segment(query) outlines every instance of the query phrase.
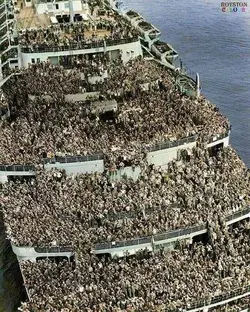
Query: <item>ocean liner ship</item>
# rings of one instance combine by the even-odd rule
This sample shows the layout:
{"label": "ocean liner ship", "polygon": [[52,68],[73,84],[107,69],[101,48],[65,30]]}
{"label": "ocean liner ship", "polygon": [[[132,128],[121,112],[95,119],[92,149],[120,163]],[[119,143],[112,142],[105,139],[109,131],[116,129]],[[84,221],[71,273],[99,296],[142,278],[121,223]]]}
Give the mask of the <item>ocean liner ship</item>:
{"label": "ocean liner ship", "polygon": [[120,1],[86,0],[55,1],[45,0],[4,1],[0,6],[1,48],[0,80],[1,88],[1,116],[0,163],[1,203],[6,235],[19,263],[28,299],[20,305],[19,311],[194,311],[248,311],[250,290],[249,279],[249,212],[250,186],[249,172],[229,143],[230,123],[200,92],[199,75],[193,73],[185,66],[172,46],[160,40],[161,32],[136,12],[125,9]]}

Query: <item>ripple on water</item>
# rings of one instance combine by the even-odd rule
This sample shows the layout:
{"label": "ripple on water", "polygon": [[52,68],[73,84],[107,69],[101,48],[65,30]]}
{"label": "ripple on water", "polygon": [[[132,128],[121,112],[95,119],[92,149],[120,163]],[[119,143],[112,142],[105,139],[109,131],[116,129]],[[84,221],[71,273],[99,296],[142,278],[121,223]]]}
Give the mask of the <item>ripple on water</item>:
{"label": "ripple on water", "polygon": [[250,64],[250,42],[249,38],[250,30],[250,8],[248,8],[249,12],[243,13],[239,13],[221,12],[220,5],[220,1],[214,0],[192,0],[188,1],[184,0],[174,1],[157,0],[153,1],[149,0],[123,0],[126,6],[140,12],[146,18],[161,30],[163,39],[171,44],[179,53],[186,65],[195,72],[199,72],[202,85],[202,89],[206,97],[213,101],[230,120],[234,129],[231,134],[231,142],[247,165],[250,167]]}

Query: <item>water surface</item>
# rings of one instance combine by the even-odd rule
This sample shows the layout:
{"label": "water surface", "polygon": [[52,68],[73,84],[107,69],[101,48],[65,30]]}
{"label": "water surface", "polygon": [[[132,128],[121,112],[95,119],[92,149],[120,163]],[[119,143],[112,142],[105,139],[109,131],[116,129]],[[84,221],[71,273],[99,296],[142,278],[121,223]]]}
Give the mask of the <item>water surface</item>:
{"label": "water surface", "polygon": [[199,73],[201,81],[202,91],[206,97],[217,105],[220,109],[229,119],[232,125],[231,142],[245,163],[250,167],[250,0],[246,13],[234,13],[228,12],[222,13],[220,5],[221,1],[217,0],[181,0],[177,1],[169,0],[124,0],[124,4],[128,7],[140,12],[146,19],[154,24],[161,31],[163,40],[169,42],[179,53],[185,64],[194,71]]}

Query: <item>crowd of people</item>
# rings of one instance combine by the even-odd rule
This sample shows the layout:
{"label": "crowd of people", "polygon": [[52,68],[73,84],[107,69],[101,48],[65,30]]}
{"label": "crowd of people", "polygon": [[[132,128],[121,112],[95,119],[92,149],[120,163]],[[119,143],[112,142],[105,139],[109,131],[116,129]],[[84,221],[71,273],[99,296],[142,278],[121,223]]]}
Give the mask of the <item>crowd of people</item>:
{"label": "crowd of people", "polygon": [[207,312],[248,312],[250,308],[250,298],[247,296],[240,299],[236,300],[224,305],[218,306],[215,308],[209,309],[209,311]]}
{"label": "crowd of people", "polygon": [[20,263],[26,279],[25,285],[29,291],[31,298],[30,302],[23,304],[22,311],[61,311],[65,312],[116,311],[184,311],[190,309],[195,302],[201,302],[209,305],[214,297],[226,295],[237,289],[244,291],[245,287],[249,286],[250,270],[249,266],[250,256],[250,245],[249,241],[250,223],[247,221],[234,228],[227,228],[218,222],[214,222],[209,234],[207,242],[196,242],[190,245],[180,244],[175,250],[169,251],[162,249],[154,253],[150,253],[146,250],[139,252],[134,256],[127,256],[120,258],[97,257],[85,252],[84,243],[79,249],[75,263],[71,263],[66,260],[58,263],[50,260],[40,260],[36,264],[28,261]]}
{"label": "crowd of people", "polygon": [[[16,105],[13,102],[15,93],[18,98],[18,102],[22,106],[22,110],[25,109],[27,99],[27,95],[31,95],[40,96],[49,95],[53,97],[61,97],[68,94],[75,94],[88,92],[92,92],[94,87],[93,84],[89,81],[92,77],[97,78],[102,76],[105,72],[110,73],[115,66],[121,66],[122,63],[120,55],[112,61],[107,53],[97,53],[95,54],[88,54],[76,56],[61,56],[59,59],[59,65],[52,65],[49,61],[40,63],[32,64],[26,69],[20,70],[20,75],[11,79],[5,83],[4,87],[5,93],[10,95],[9,100],[10,104]],[[13,83],[18,89],[15,91]],[[65,70],[65,67],[71,69]]]}
{"label": "crowd of people", "polygon": [[[106,71],[110,71],[110,66],[116,65],[117,66],[121,65],[121,60],[120,56],[117,60],[111,62],[110,58],[108,53],[102,54],[104,53],[100,53],[92,55],[87,54],[78,56],[79,55],[73,56],[61,56],[59,60],[59,64],[65,68],[74,68],[81,71],[81,75],[84,77],[84,80],[88,80],[89,77],[94,77],[103,76],[104,72]],[[91,88],[91,86],[88,87]]]}
{"label": "crowd of people", "polygon": [[137,30],[129,23],[118,15],[113,16],[115,17],[109,18],[99,17],[95,19],[73,23],[63,23],[51,25],[46,28],[31,29],[19,30],[19,43],[22,47],[30,50],[30,52],[36,52],[46,50],[46,49],[59,51],[65,48],[78,49],[84,49],[88,45],[96,45],[105,46],[104,40],[107,43],[125,39],[131,40],[138,39],[139,34]]}
{"label": "crowd of people", "polygon": [[2,89],[0,89],[0,109],[4,109],[8,107],[8,102]]}
{"label": "crowd of people", "polygon": [[[195,301],[212,302],[212,298],[249,286],[250,222],[246,221],[228,228],[225,223],[226,217],[247,207],[250,199],[250,173],[231,146],[220,150],[205,148],[206,144],[218,135],[227,133],[230,128],[229,122],[214,105],[202,96],[197,100],[181,94],[176,87],[174,74],[157,63],[138,58],[123,65],[121,52],[114,60],[114,55],[107,53],[99,53],[92,55],[59,57],[59,65],[52,65],[49,61],[31,65],[28,69],[22,70],[5,84],[0,95],[0,109],[8,110],[10,116],[0,121],[0,164],[36,164],[36,176],[25,182],[9,182],[1,186],[1,197],[0,206],[3,212],[7,237],[15,246],[35,246],[39,247],[64,246],[73,247],[74,261],[43,259],[35,263],[28,261],[20,262],[25,284],[31,300],[22,304],[21,312],[83,312],[162,311],[175,312],[189,309]],[[19,31],[19,44],[33,52],[46,49],[83,48],[88,44],[108,45],[109,41],[138,38],[138,32],[122,18],[110,10],[104,19],[96,14],[101,1],[88,1],[92,20],[73,23],[62,23],[44,28]],[[121,258],[95,255],[96,244],[109,243],[165,233],[172,230],[190,227],[196,225],[203,225],[209,230],[205,241],[177,242],[174,250],[143,250],[132,256],[127,253]],[[66,175],[66,171],[55,169],[46,172],[41,165],[45,158],[72,155],[93,155],[98,153],[104,156],[105,168],[104,173]],[[197,146],[181,153],[180,161],[173,161],[161,169],[147,164],[146,153],[160,145],[193,136],[197,137]],[[117,181],[112,179],[112,174],[128,165],[133,167],[140,166],[140,175],[136,181],[126,176]],[[92,111],[90,92],[102,104],[111,100],[117,102],[117,110],[108,112]],[[208,311],[238,311],[243,306],[249,303],[249,298]],[[75,102],[69,101],[67,95],[82,94],[84,100]],[[92,76],[103,77],[93,82]]]}
{"label": "crowd of people", "polygon": [[6,52],[1,55],[1,64],[5,63],[9,58],[13,58],[17,59],[18,57],[18,50],[17,48],[14,48],[10,49],[10,50]]}
{"label": "crowd of people", "polygon": [[192,151],[183,165],[177,165],[175,161],[168,164],[168,169],[157,169],[152,166],[145,167],[136,181],[125,176],[119,181],[110,181],[109,175],[105,173],[82,174],[74,176],[66,175],[64,171],[53,170],[37,172],[36,179],[25,183],[9,183],[3,186],[3,209],[7,234],[9,239],[16,245],[23,246],[75,246],[79,241],[94,244],[102,242],[112,242],[122,240],[154,235],[176,229],[189,227],[194,225],[205,224],[217,216],[224,219],[235,212],[247,208],[250,198],[250,175],[245,166],[233,149],[228,147],[214,155],[209,156],[209,151],[197,147]]}
{"label": "crowd of people", "polygon": [[[180,94],[174,84],[174,77],[162,67],[154,62],[137,59],[125,65],[109,67],[108,76],[103,83],[99,82],[95,87],[99,95],[100,104],[104,99],[116,99],[118,103],[118,110],[109,114],[93,115],[89,108],[91,103],[88,99],[80,103],[73,103],[65,100],[65,94],[77,93],[92,90],[87,80],[82,78],[82,73],[80,69],[65,70],[59,66],[52,65],[48,62],[34,65],[15,78],[14,84],[11,79],[6,83],[5,88],[9,102],[11,117],[0,125],[0,147],[2,152],[0,156],[0,163],[4,164],[17,163],[41,163],[44,157],[60,154],[69,155],[90,155],[101,153],[105,155],[109,167],[113,170],[119,166],[119,155],[134,165],[140,164],[145,158],[145,154],[151,146],[188,137],[197,134],[202,141],[207,141],[219,134],[227,133],[229,126],[229,122],[216,108],[213,104],[202,98],[195,100]],[[33,94],[38,96],[31,101],[28,96]],[[84,70],[85,75],[88,76],[88,70]],[[51,96],[51,100],[42,95]]]}

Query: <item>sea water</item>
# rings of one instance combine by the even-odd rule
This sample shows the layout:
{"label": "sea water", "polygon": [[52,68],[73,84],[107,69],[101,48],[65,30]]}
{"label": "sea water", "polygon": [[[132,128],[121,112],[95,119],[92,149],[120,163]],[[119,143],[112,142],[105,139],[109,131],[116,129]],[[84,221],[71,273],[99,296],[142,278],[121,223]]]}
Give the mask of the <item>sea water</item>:
{"label": "sea water", "polygon": [[250,167],[250,0],[247,4],[245,12],[238,12],[222,11],[221,1],[215,0],[124,0],[124,5],[142,14],[146,19],[157,27],[162,33],[162,40],[170,43],[179,54],[184,64],[193,71],[199,73],[201,84],[203,94],[211,101],[217,105],[222,113],[228,117],[232,126],[231,139],[231,143],[248,167]]}
{"label": "sea water", "polygon": [[23,282],[17,259],[15,255],[12,250],[11,246],[9,242],[6,238],[5,230],[3,224],[2,215],[0,212],[0,312],[12,312],[17,311],[17,309],[20,304],[20,302],[26,300],[26,294],[23,286]]}

